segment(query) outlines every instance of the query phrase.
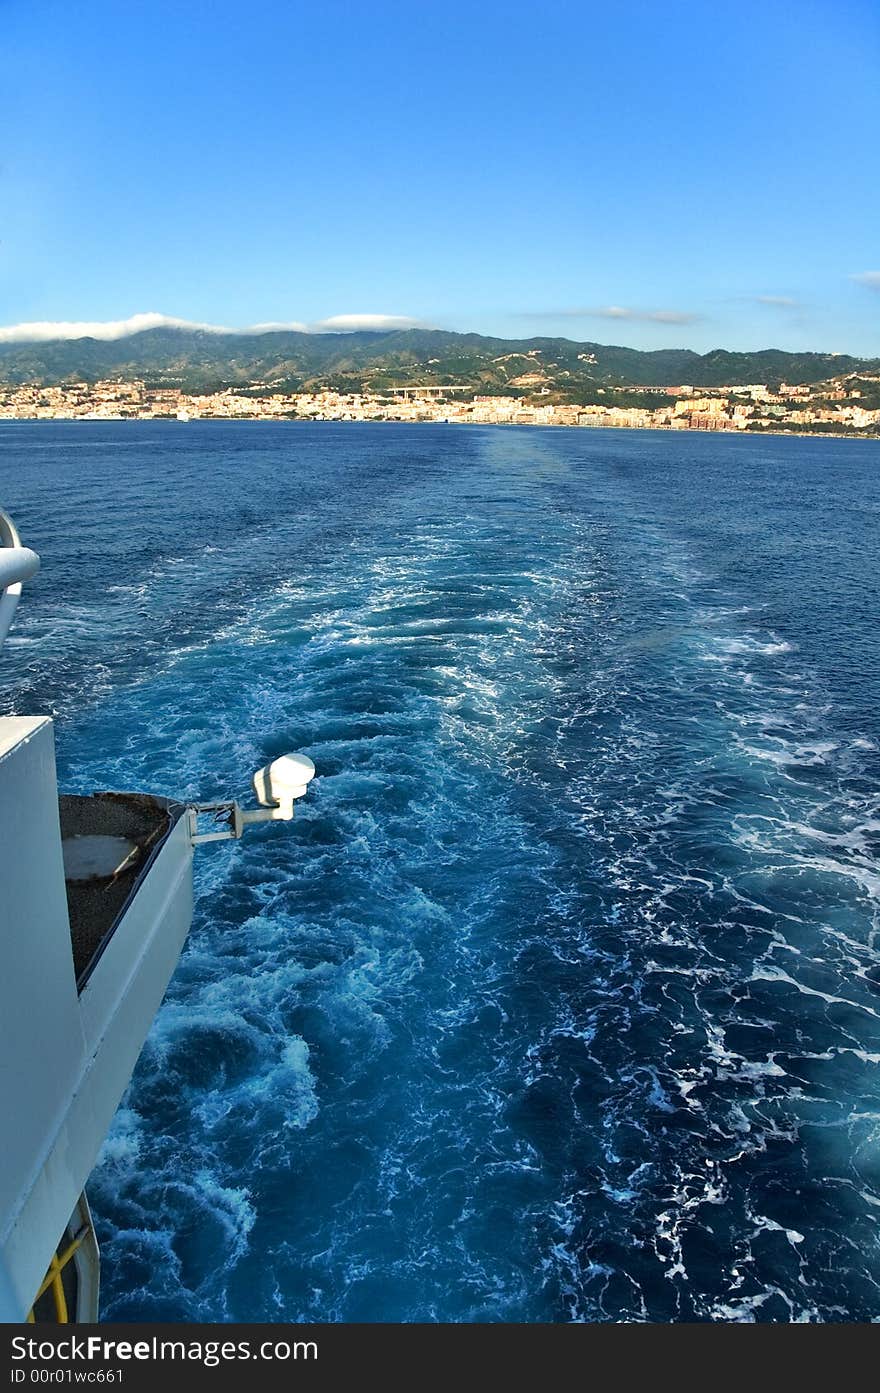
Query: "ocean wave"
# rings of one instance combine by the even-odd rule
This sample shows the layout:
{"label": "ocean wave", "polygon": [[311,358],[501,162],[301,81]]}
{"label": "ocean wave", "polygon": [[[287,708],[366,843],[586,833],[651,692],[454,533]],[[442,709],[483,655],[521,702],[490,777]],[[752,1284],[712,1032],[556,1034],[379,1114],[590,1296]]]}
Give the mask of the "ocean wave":
{"label": "ocean wave", "polygon": [[[693,441],[698,484],[663,438],[655,476],[635,441],[584,441],[584,433],[458,433],[448,455],[417,432],[347,434],[357,447],[343,455],[315,429],[245,436],[234,425],[164,447],[113,481],[112,517],[149,515],[157,534],[142,552],[131,539],[90,578],[88,597],[51,587],[18,627],[16,693],[51,693],[59,720],[59,766],[66,787],[138,787],[189,798],[247,797],[250,772],[287,748],[310,752],[319,772],[292,826],[254,829],[242,843],[199,849],[195,926],[94,1177],[93,1198],[103,1241],[105,1316],[115,1319],[765,1321],[873,1319],[880,1269],[870,1254],[880,1196],[874,1162],[880,1022],[876,949],[880,806],[876,706],[864,699],[872,626],[830,640],[832,574],[801,581],[725,531],[742,485],[707,441]],[[859,473],[849,487],[844,548],[867,480]],[[59,531],[43,556],[50,577],[69,545]],[[742,441],[750,507],[763,478]],[[794,488],[789,526],[799,545],[808,528]],[[176,519],[165,518],[169,479],[183,490]],[[766,548],[786,536],[776,502]]]}

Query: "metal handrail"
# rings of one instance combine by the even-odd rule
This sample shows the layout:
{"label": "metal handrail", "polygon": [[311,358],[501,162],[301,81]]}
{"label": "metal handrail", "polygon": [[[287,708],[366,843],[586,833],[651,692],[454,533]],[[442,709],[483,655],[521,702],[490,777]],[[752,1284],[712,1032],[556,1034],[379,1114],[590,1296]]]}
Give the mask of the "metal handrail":
{"label": "metal handrail", "polygon": [[0,510],[0,645],[2,645],[12,622],[21,592],[22,582],[33,576],[40,567],[40,558],[34,551],[21,545],[17,529],[8,514]]}

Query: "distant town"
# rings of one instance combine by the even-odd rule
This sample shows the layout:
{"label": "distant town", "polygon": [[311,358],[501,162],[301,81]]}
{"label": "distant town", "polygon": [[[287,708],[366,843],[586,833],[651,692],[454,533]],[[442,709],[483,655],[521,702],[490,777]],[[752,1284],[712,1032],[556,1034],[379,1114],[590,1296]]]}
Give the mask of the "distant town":
{"label": "distant town", "polygon": [[759,431],[880,436],[880,376],[851,375],[811,384],[760,384],[705,388],[684,383],[665,387],[610,386],[597,389],[604,402],[581,405],[551,400],[554,394],[544,386],[520,395],[478,395],[471,386],[400,386],[372,392],[323,390],[284,392],[263,381],[201,394],[167,386],[152,386],[140,379],[65,382],[59,385],[0,385],[0,420],[232,420],[388,421],[729,431]]}

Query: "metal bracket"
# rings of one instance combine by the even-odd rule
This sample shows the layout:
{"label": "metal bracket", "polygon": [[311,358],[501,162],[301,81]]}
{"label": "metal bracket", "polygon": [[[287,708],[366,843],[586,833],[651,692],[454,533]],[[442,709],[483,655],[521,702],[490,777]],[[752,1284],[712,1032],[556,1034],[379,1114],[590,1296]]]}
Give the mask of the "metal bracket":
{"label": "metal bracket", "polygon": [[[289,811],[281,805],[260,809],[248,810],[242,809],[236,800],[188,805],[187,810],[190,839],[193,845],[232,839],[240,839],[246,827],[256,823],[278,820],[288,821],[293,814],[293,804],[289,804]],[[226,822],[222,830],[206,832],[199,832],[199,818],[212,815],[215,822]]]}
{"label": "metal bracket", "polygon": [[[196,845],[223,840],[236,839],[240,838],[242,829],[240,808],[236,801],[218,802],[192,805],[187,808],[191,844]],[[226,822],[222,830],[207,832],[199,832],[199,818],[212,815],[215,823]]]}

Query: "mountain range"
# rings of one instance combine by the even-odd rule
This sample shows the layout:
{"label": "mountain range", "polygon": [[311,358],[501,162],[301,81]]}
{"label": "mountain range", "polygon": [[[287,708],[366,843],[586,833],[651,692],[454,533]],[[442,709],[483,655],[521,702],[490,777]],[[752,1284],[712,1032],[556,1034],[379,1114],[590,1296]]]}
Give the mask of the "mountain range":
{"label": "mountain range", "polygon": [[543,337],[513,340],[439,330],[416,329],[338,333],[306,333],[285,330],[255,333],[225,333],[161,327],[109,341],[90,338],[0,344],[0,383],[50,385],[107,378],[143,379],[153,386],[167,385],[198,392],[261,383],[286,392],[326,388],[348,391],[363,389],[378,391],[399,385],[457,385],[476,392],[525,394],[547,388],[560,398],[586,401],[606,385],[658,387],[685,384],[708,387],[780,382],[814,383],[847,373],[880,373],[880,360],[825,353],[794,353],[773,349],[742,353],[718,349],[702,354],[685,349],[638,350],[626,347]]}

